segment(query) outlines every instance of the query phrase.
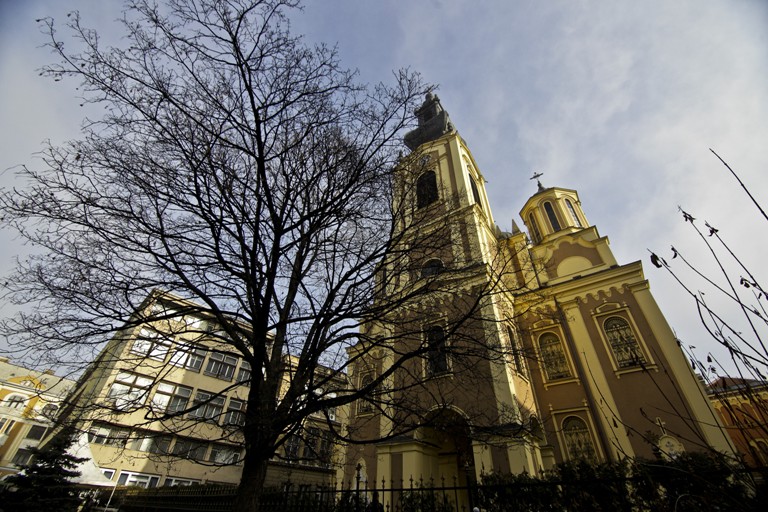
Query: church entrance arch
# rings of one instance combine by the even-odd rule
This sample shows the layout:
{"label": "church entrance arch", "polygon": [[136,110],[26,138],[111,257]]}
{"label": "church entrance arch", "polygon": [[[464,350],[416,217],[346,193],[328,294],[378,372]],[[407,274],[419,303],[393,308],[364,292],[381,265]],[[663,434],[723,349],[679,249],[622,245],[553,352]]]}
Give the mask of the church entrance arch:
{"label": "church entrance arch", "polygon": [[460,412],[453,410],[444,410],[435,414],[428,423],[428,426],[422,427],[422,441],[432,448],[433,456],[431,461],[432,477],[436,486],[457,486],[464,487],[475,482],[475,465],[472,446],[470,423]]}

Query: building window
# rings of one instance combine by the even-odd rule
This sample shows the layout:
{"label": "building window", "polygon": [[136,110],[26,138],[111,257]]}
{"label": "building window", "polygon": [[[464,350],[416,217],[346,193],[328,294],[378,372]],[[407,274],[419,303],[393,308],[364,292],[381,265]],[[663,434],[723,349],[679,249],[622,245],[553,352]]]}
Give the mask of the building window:
{"label": "building window", "polygon": [[228,425],[240,426],[241,427],[245,425],[245,405],[243,401],[234,399],[230,399],[225,417],[225,424]]}
{"label": "building window", "polygon": [[634,336],[631,328],[625,319],[618,317],[610,317],[603,324],[605,333],[612,351],[616,359],[617,365],[619,369],[629,368],[642,365],[646,362],[638,343]]}
{"label": "building window", "polygon": [[443,374],[449,371],[449,364],[447,350],[447,342],[445,333],[443,328],[439,326],[432,326],[427,329],[425,333],[425,339],[427,346],[427,375],[431,376]]}
{"label": "building window", "polygon": [[545,202],[543,206],[546,214],[554,232],[560,231],[561,227],[554,210],[550,202]]}
{"label": "building window", "polygon": [[229,446],[218,444],[214,444],[211,449],[208,461],[217,464],[238,464],[240,457],[240,451],[237,449]]}
{"label": "building window", "polygon": [[302,458],[308,461],[314,460],[318,458],[318,443],[320,435],[320,429],[315,427],[306,428],[306,436],[304,442],[304,446]]}
{"label": "building window", "polygon": [[541,356],[541,361],[547,380],[555,380],[567,378],[572,376],[565,353],[559,338],[553,333],[549,332],[541,335],[539,339],[539,344]]}
{"label": "building window", "polygon": [[170,349],[170,342],[162,338],[159,333],[151,331],[143,327],[134,342],[131,351],[151,359],[159,361],[164,361]]}
{"label": "building window", "polygon": [[571,217],[575,227],[580,227],[581,229],[582,225],[578,217],[574,207],[570,200],[566,198],[565,200],[566,207]]}
{"label": "building window", "polygon": [[201,482],[198,480],[187,479],[171,477],[166,477],[164,482],[164,486],[169,487],[186,487],[198,484]]}
{"label": "building window", "polygon": [[507,333],[509,338],[510,346],[512,353],[512,358],[515,370],[519,374],[524,376],[527,375],[527,368],[523,351],[518,339],[511,327],[507,326]]}
{"label": "building window", "polygon": [[205,356],[206,352],[204,349],[189,345],[184,346],[178,346],[175,351],[170,360],[170,364],[181,367],[189,370],[198,371],[201,369]]}
{"label": "building window", "polygon": [[440,273],[444,269],[443,262],[439,259],[434,258],[427,261],[422,268],[421,273],[421,277],[423,278],[436,275]]}
{"label": "building window", "polygon": [[237,381],[238,382],[246,386],[250,386],[252,377],[252,370],[251,366],[249,362],[242,360],[241,364],[238,372]]}
{"label": "building window", "polygon": [[118,485],[133,486],[144,488],[154,488],[158,486],[160,478],[160,476],[145,474],[123,471],[122,470],[118,478]]}
{"label": "building window", "polygon": [[89,443],[110,446],[121,447],[125,447],[128,438],[130,434],[129,430],[125,428],[101,424],[93,424],[88,433],[88,439]]}
{"label": "building window", "polygon": [[529,223],[532,237],[534,242],[537,243],[541,241],[541,235],[533,213],[529,214]]}
{"label": "building window", "polygon": [[42,440],[47,430],[47,427],[39,425],[33,425],[29,430],[26,436],[26,439],[30,439],[39,441]]}
{"label": "building window", "polygon": [[175,456],[186,459],[193,460],[205,460],[205,457],[207,449],[207,445],[204,443],[188,439],[177,438],[172,450],[171,453]]}
{"label": "building window", "polygon": [[588,460],[596,460],[596,454],[589,430],[585,422],[580,418],[574,416],[570,416],[564,420],[562,429],[569,460],[583,459]]}
{"label": "building window", "polygon": [[214,396],[214,394],[203,391],[198,391],[194,400],[194,409],[190,412],[189,417],[199,419],[204,421],[217,422],[222,413],[225,399],[223,396]]}
{"label": "building window", "polygon": [[471,174],[468,177],[473,195],[474,203],[482,207],[481,201],[478,189],[475,181]]}
{"label": "building window", "polygon": [[[358,414],[367,414],[373,412],[373,405],[371,399],[371,393],[369,392],[358,400]],[[370,374],[366,374],[361,378],[360,383],[360,390],[369,386],[373,383],[373,376]]]}
{"label": "building window", "polygon": [[118,374],[108,394],[108,398],[114,402],[115,407],[119,410],[135,409],[141,406],[148,395],[152,382],[151,378],[129,373],[123,372]]}
{"label": "building window", "polygon": [[427,171],[419,176],[416,185],[417,208],[425,207],[433,203],[438,200],[438,191],[435,171]]}
{"label": "building window", "polygon": [[163,382],[157,385],[157,390],[151,402],[153,411],[156,415],[160,415],[167,414],[171,415],[178,414],[187,408],[192,392],[191,388]]}
{"label": "building window", "polygon": [[284,452],[286,460],[294,460],[298,459],[299,454],[300,442],[300,438],[295,434],[291,434],[285,442],[284,447]]}
{"label": "building window", "polygon": [[47,404],[42,408],[41,415],[50,420],[54,419],[58,410],[58,406],[54,404]]}
{"label": "building window", "polygon": [[19,395],[12,395],[7,397],[2,404],[2,406],[12,409],[23,409],[26,403],[27,399],[26,397]]}
{"label": "building window", "polygon": [[12,463],[17,466],[23,466],[28,464],[31,460],[33,455],[32,451],[27,449],[22,448],[17,451],[12,460]]}
{"label": "building window", "polygon": [[208,363],[205,370],[205,374],[213,376],[223,380],[232,381],[237,363],[237,359],[236,357],[216,352],[212,352],[209,357]]}
{"label": "building window", "polygon": [[764,465],[768,465],[768,442],[764,439],[755,439],[749,442],[751,448],[754,454],[760,463]]}
{"label": "building window", "polygon": [[0,434],[4,434],[9,432],[16,422],[15,421],[8,418],[0,418]]}
{"label": "building window", "polygon": [[170,445],[173,437],[166,435],[161,435],[151,434],[146,437],[136,439],[133,443],[132,449],[143,452],[161,455],[166,455],[170,453]]}

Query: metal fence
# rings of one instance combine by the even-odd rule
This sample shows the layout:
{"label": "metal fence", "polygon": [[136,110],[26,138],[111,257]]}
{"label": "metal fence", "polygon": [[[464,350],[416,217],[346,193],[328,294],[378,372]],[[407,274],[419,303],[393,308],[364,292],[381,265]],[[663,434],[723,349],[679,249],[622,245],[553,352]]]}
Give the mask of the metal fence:
{"label": "metal fence", "polygon": [[[266,489],[261,499],[260,509],[265,512],[471,512],[476,489],[467,486],[449,485],[445,481],[409,480],[398,485],[370,488],[356,485],[333,487],[313,485],[286,484],[280,488]],[[168,511],[201,512],[229,512],[235,501],[235,489],[231,486],[198,486],[148,489],[130,488],[118,488],[110,497],[110,508],[119,508],[123,512],[164,512]],[[106,494],[95,498],[100,505],[106,505],[108,498]],[[378,508],[374,507],[376,502],[382,505]]]}

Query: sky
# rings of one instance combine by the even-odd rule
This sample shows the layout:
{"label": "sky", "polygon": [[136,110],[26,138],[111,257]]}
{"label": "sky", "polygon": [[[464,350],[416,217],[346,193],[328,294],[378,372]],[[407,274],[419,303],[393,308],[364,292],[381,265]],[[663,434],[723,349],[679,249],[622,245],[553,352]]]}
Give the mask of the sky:
{"label": "sky", "polygon": [[[768,249],[766,223],[709,149],[717,151],[739,174],[756,198],[768,206],[768,4],[762,0],[620,0],[606,1],[584,0],[315,0],[291,15],[293,32],[304,35],[307,42],[336,45],[343,65],[358,70],[360,81],[393,83],[393,70],[411,68],[437,87],[437,93],[462,137],[466,140],[484,176],[495,222],[508,232],[514,220],[522,227],[519,210],[537,188],[531,174],[541,172],[543,185],[577,189],[588,220],[608,239],[619,263],[642,260],[655,297],[677,335],[701,357],[714,348],[700,324],[693,304],[667,274],[649,264],[649,248],[670,260],[672,245],[701,265],[708,266],[705,249],[677,210],[680,205],[700,223],[710,221],[758,276],[765,273],[762,260]],[[72,81],[55,82],[38,76],[38,68],[51,60],[35,20],[47,15],[63,22],[68,10],[78,9],[86,22],[118,45],[120,2],[99,0],[0,0],[0,187],[18,186],[13,169],[22,164],[40,166],[35,154],[47,138],[57,143],[78,137],[83,114]],[[12,233],[0,231],[0,272],[7,273],[16,256],[28,250]],[[1,302],[0,317],[13,309]]]}

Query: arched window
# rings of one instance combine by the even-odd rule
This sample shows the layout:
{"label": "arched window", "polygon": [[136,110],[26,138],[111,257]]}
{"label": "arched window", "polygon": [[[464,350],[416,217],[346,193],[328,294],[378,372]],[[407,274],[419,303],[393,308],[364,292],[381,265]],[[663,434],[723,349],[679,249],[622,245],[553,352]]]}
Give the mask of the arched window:
{"label": "arched window", "polygon": [[532,238],[535,243],[541,242],[541,235],[533,213],[529,214],[529,224]]}
{"label": "arched window", "polygon": [[7,397],[2,405],[9,408],[16,409],[22,409],[26,402],[26,398],[20,395],[12,395]]}
{"label": "arched window", "polygon": [[592,460],[596,460],[596,454],[589,430],[585,422],[580,418],[573,416],[569,416],[563,421],[562,428],[563,435],[565,442],[569,460],[583,459]]}
{"label": "arched window", "polygon": [[560,231],[561,227],[559,222],[557,218],[551,203],[546,201],[544,204],[544,209],[554,232]]}
{"label": "arched window", "polygon": [[421,208],[429,205],[438,200],[438,190],[437,186],[436,175],[434,171],[427,171],[419,176],[416,185],[417,208]]}
{"label": "arched window", "polygon": [[426,262],[422,268],[421,275],[422,278],[437,275],[443,270],[444,266],[442,261],[438,259],[431,259]]}
{"label": "arched window", "polygon": [[753,450],[755,455],[761,464],[765,465],[768,464],[768,442],[764,439],[757,439],[750,441],[750,445]]}
{"label": "arched window", "polygon": [[[358,400],[358,414],[365,414],[373,412],[373,406],[371,402],[366,398],[370,395],[366,393],[366,396]],[[373,381],[372,375],[366,374],[361,378],[359,390],[371,385]]]}
{"label": "arched window", "polygon": [[618,368],[627,368],[641,365],[646,362],[631,328],[626,320],[620,317],[610,317],[605,321],[603,325],[605,333],[612,351],[616,359]]}
{"label": "arched window", "polygon": [[54,404],[46,404],[43,408],[41,412],[41,413],[45,418],[52,419],[55,417],[58,410],[58,406]]}
{"label": "arched window", "polygon": [[566,198],[565,201],[566,207],[573,221],[575,227],[582,227],[582,225],[577,215],[574,207],[570,200]]}
{"label": "arched window", "polygon": [[471,173],[468,177],[470,184],[475,204],[482,206],[480,197],[478,189],[475,180],[472,176]]}
{"label": "arched window", "polygon": [[568,378],[572,376],[567,360],[566,356],[559,338],[554,333],[548,332],[540,336],[539,340],[539,344],[541,355],[541,363],[545,373],[547,380],[554,380]]}
{"label": "arched window", "polygon": [[431,326],[425,331],[425,335],[427,346],[427,375],[430,376],[442,374],[448,372],[449,368],[447,349],[446,337],[444,329],[439,326]]}

